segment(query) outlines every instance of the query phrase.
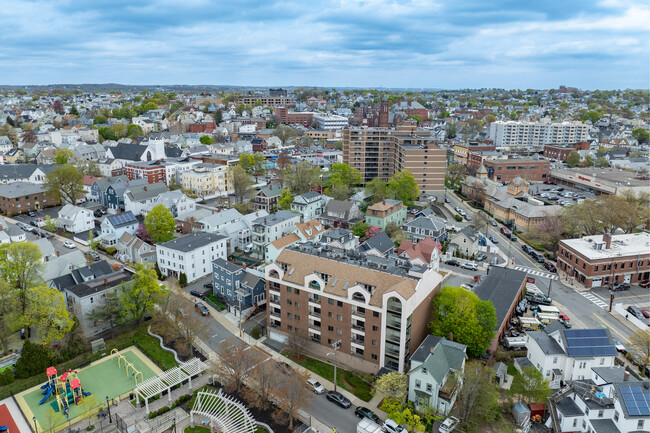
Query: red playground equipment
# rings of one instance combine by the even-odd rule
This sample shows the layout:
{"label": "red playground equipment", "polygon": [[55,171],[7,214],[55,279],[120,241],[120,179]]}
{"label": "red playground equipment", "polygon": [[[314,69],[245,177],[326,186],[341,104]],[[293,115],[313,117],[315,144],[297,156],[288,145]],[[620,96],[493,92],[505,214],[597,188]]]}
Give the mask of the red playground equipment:
{"label": "red playground equipment", "polygon": [[55,411],[61,411],[66,415],[69,408],[69,404],[78,404],[82,401],[83,397],[92,394],[83,391],[80,380],[77,375],[77,371],[69,370],[64,373],[59,377],[57,377],[57,371],[55,367],[49,367],[46,372],[49,381],[42,386],[44,398],[38,404],[42,404],[46,402],[53,393],[57,400],[51,404]]}

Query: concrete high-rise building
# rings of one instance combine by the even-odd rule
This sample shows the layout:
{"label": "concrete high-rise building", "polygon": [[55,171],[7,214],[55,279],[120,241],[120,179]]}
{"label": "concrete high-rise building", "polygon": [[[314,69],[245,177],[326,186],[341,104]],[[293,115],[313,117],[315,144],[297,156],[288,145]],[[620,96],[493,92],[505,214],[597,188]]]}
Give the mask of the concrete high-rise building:
{"label": "concrete high-rise building", "polygon": [[489,127],[489,138],[492,139],[497,147],[538,147],[548,144],[560,144],[573,143],[585,141],[589,138],[589,133],[590,125],[584,124],[580,122],[567,122],[555,123],[546,121],[536,122],[497,121],[491,123]]}
{"label": "concrete high-rise building", "polygon": [[343,130],[343,162],[351,167],[359,170],[364,184],[376,178],[386,181],[395,174],[403,170],[409,170],[413,175],[420,189],[421,197],[436,197],[441,201],[444,195],[444,179],[446,167],[446,150],[440,148],[436,139],[430,136],[428,131],[418,130],[415,120],[407,120],[395,129],[379,128],[351,128]]}

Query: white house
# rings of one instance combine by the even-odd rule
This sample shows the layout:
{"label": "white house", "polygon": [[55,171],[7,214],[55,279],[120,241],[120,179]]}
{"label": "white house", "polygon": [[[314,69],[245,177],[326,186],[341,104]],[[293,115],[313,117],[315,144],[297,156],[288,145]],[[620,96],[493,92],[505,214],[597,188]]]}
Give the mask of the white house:
{"label": "white house", "polygon": [[466,355],[466,345],[450,341],[443,337],[428,335],[411,357],[411,367],[408,373],[409,379],[409,385],[408,400],[414,403],[416,408],[422,410],[427,406],[439,411],[446,415],[455,403],[458,392],[461,386],[461,377],[464,370]]}
{"label": "white house", "polygon": [[565,329],[556,321],[547,326],[543,331],[529,331],[526,345],[527,349],[527,358],[551,383],[551,388],[558,388],[561,381],[583,380],[591,377],[593,367],[613,367],[617,352],[607,329]]}
{"label": "white house", "polygon": [[68,232],[74,233],[78,233],[90,230],[94,228],[94,216],[91,210],[68,204],[67,204],[61,208],[58,213],[58,225]]}
{"label": "white house", "polygon": [[325,231],[325,227],[315,218],[304,223],[296,223],[295,228],[291,233],[270,243],[266,248],[266,255],[265,260],[268,262],[274,262],[281,251],[285,248],[297,242],[312,241],[319,242],[322,236]]}
{"label": "white house", "polygon": [[325,196],[313,191],[311,191],[304,194],[296,196],[291,204],[291,210],[301,214],[301,221],[308,221],[321,215],[327,201]]}
{"label": "white house", "polygon": [[134,235],[139,223],[132,212],[125,212],[114,215],[108,215],[101,224],[101,234],[100,236],[102,244],[109,246],[115,246],[120,238],[125,232]]}
{"label": "white house", "polygon": [[159,204],[163,204],[164,207],[170,210],[174,218],[181,218],[195,211],[196,209],[196,202],[179,190],[174,190],[161,193],[151,202],[144,205],[141,210],[143,215],[146,215],[151,209]]}
{"label": "white house", "polygon": [[147,207],[153,203],[159,195],[169,190],[166,184],[162,182],[157,183],[132,186],[127,189],[124,193],[124,209],[131,212],[135,215],[143,215],[143,208]]}
{"label": "white house", "polygon": [[191,282],[211,273],[213,260],[220,258],[227,260],[227,240],[225,236],[204,232],[194,232],[162,244],[156,245],[157,261],[161,274],[174,277],[178,279],[182,273],[186,275],[187,282]]}
{"label": "white house", "polygon": [[300,215],[289,211],[282,210],[273,214],[255,219],[253,223],[253,253],[258,257],[265,258],[268,245],[275,240],[283,237],[292,232],[295,228],[296,223],[300,223]]}

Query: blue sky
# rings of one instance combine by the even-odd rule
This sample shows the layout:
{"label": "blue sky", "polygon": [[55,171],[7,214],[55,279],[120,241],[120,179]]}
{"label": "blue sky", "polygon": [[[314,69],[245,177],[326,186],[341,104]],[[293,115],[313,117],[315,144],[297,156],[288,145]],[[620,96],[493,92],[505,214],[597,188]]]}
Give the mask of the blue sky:
{"label": "blue sky", "polygon": [[650,87],[650,3],[646,0],[492,0],[423,0],[401,1],[377,0],[230,1],[188,0],[0,0],[0,84],[104,83],[141,84],[221,84],[267,86],[289,86],[470,88],[489,87],[518,88],[550,88],[563,84],[587,89],[644,88]]}

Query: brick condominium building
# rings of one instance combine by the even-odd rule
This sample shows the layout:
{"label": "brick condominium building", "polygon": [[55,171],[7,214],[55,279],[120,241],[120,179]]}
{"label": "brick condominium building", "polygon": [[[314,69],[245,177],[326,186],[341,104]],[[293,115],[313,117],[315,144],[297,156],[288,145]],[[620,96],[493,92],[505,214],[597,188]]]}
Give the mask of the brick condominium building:
{"label": "brick condominium building", "polygon": [[332,345],[339,340],[338,362],[374,374],[381,368],[402,372],[408,371],[407,365],[410,357],[429,332],[427,326],[431,318],[433,296],[440,288],[442,275],[431,269],[414,270],[399,266],[382,264],[380,259],[315,244],[308,243],[286,249],[280,253],[275,262],[265,267],[268,303],[267,318],[271,338],[288,340],[293,334],[305,341],[306,351],[323,355],[332,351]]}
{"label": "brick condominium building", "polygon": [[32,211],[44,208],[55,204],[52,199],[48,198],[45,190],[42,185],[25,182],[15,182],[8,184],[0,185],[0,211],[7,215],[10,215]]}
{"label": "brick condominium building", "polygon": [[613,235],[608,234],[589,236],[559,241],[557,266],[587,288],[605,286],[611,287],[615,282],[621,282],[634,283],[650,279],[650,234],[644,232],[640,233]]}
{"label": "brick condominium building", "polygon": [[343,163],[359,170],[364,184],[377,177],[385,181],[395,174],[403,170],[409,170],[413,175],[419,187],[421,196],[434,196],[442,200],[444,193],[444,179],[446,167],[446,150],[440,148],[437,141],[428,131],[418,130],[415,120],[407,120],[395,129],[381,128],[348,128],[343,130]]}

